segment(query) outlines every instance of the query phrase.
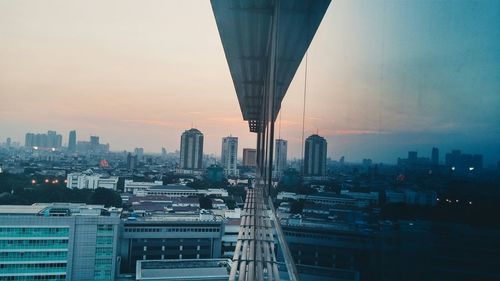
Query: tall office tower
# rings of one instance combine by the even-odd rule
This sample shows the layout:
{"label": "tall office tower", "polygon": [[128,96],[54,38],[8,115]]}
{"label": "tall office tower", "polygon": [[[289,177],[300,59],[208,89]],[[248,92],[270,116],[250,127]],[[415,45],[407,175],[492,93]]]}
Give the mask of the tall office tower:
{"label": "tall office tower", "polygon": [[305,142],[304,161],[304,175],[309,176],[322,176],[326,175],[326,165],[327,147],[327,143],[325,139],[317,134],[313,134],[307,138]]}
{"label": "tall office tower", "polygon": [[35,146],[35,134],[31,133],[26,133],[25,138],[25,147],[30,147],[30,148],[34,146]]}
{"label": "tall office tower", "polygon": [[47,141],[46,145],[38,145],[44,147],[56,148],[60,148],[62,145],[62,135],[56,133],[58,132],[55,131],[48,131],[46,136],[47,140]]}
{"label": "tall office tower", "polygon": [[256,149],[248,148],[244,148],[243,151],[243,166],[252,167],[256,167],[256,159],[257,153]]}
{"label": "tall office tower", "polygon": [[116,262],[120,213],[115,209],[106,209],[101,205],[87,205],[79,203],[39,203],[41,204],[9,206],[4,205],[0,206],[0,280],[71,280],[75,281],[92,280],[114,280],[116,269]]}
{"label": "tall office tower", "polygon": [[144,155],[144,149],[141,147],[137,147],[139,148],[135,148],[134,151],[135,154],[139,160],[142,160]]}
{"label": "tall office tower", "polygon": [[99,145],[99,136],[90,136],[90,142],[91,146],[95,147]]}
{"label": "tall office tower", "polygon": [[287,141],[282,139],[276,139],[275,144],[274,167],[275,173],[276,171],[276,176],[280,177],[285,169],[287,168]]}
{"label": "tall office tower", "polygon": [[165,148],[163,147],[162,146],[161,153],[162,158],[164,158],[164,160],[167,156],[167,152]]}
{"label": "tall office tower", "polygon": [[137,163],[137,155],[134,155],[134,156],[130,153],[128,153],[127,158],[127,167],[130,171],[134,170]]}
{"label": "tall office tower", "polygon": [[180,156],[180,167],[183,169],[189,169],[191,170],[202,169],[203,157],[203,142],[204,138],[202,133],[198,129],[192,128],[184,132],[181,137]]}
{"label": "tall office tower", "polygon": [[68,150],[71,152],[75,152],[76,150],[76,130],[73,130],[69,132]]}
{"label": "tall office tower", "polygon": [[432,165],[436,166],[439,165],[439,149],[435,147],[433,147],[432,150],[431,161],[432,159]]}
{"label": "tall office tower", "polygon": [[222,165],[224,169],[225,174],[229,176],[238,176],[237,161],[238,142],[238,138],[230,136],[222,138],[221,161]]}
{"label": "tall office tower", "polygon": [[6,140],[6,148],[10,148],[11,144],[11,139],[9,136]]}

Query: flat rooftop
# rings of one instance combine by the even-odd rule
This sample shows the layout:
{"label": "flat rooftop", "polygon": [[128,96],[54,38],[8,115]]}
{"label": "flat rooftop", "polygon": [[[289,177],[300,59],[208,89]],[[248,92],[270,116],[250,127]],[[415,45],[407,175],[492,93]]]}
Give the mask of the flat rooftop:
{"label": "flat rooftop", "polygon": [[207,280],[228,280],[228,279],[232,261],[228,259],[186,259],[184,260],[151,260],[137,261],[136,280]]}

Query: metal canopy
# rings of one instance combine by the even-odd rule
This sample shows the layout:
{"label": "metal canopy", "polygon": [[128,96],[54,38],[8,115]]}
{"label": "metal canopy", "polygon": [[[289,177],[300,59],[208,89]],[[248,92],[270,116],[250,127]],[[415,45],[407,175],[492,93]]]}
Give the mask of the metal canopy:
{"label": "metal canopy", "polygon": [[275,120],[281,106],[281,102],[314,35],[329,5],[330,0],[288,0],[284,1],[268,0],[211,0],[212,6],[222,43],[233,81],[244,120],[249,121],[250,131],[256,132],[260,130],[262,122],[262,114],[265,92],[270,65],[271,45],[271,39],[273,31],[273,18],[276,4],[278,9],[276,53],[276,71],[274,112],[273,121]]}

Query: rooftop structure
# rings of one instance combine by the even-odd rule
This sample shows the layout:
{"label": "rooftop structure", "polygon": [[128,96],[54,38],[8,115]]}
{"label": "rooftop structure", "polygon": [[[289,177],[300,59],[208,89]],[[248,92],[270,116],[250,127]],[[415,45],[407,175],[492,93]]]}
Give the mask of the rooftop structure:
{"label": "rooftop structure", "polygon": [[136,280],[162,280],[191,281],[201,281],[205,280],[210,281],[228,281],[229,273],[232,261],[228,259],[190,259],[185,260],[159,260],[137,261],[137,269]]}

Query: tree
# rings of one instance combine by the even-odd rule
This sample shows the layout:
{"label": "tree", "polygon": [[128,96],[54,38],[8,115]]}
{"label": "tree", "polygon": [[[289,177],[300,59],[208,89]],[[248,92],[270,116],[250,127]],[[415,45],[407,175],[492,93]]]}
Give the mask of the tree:
{"label": "tree", "polygon": [[212,203],[211,199],[205,196],[201,196],[200,198],[199,196],[199,200],[200,208],[203,209],[212,209]]}
{"label": "tree", "polygon": [[115,207],[121,207],[122,205],[122,200],[118,193],[112,190],[103,188],[97,188],[93,193],[90,198],[90,202],[88,203],[95,204],[101,204],[105,206],[106,207],[114,206]]}

